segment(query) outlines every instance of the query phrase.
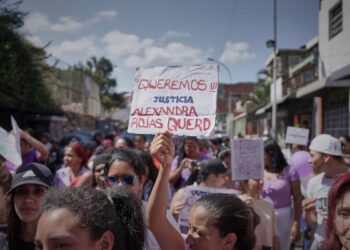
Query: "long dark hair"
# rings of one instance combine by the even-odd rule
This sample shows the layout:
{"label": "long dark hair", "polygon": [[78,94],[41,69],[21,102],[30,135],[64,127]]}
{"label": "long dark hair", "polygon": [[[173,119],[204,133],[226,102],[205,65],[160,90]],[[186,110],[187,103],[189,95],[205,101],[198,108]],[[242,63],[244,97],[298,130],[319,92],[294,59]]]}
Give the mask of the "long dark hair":
{"label": "long dark hair", "polygon": [[151,192],[156,181],[158,174],[159,170],[156,167],[153,161],[151,154],[147,152],[143,152],[139,151],[139,155],[145,166],[148,170],[148,174],[147,179],[145,179],[143,188],[142,193],[142,200],[143,200],[147,201],[149,198]]}
{"label": "long dark hair", "polygon": [[328,215],[326,227],[326,232],[327,240],[325,240],[323,250],[342,250],[342,245],[336,231],[335,224],[336,207],[339,202],[343,198],[346,193],[350,191],[350,172],[340,175],[336,180],[329,191],[328,200]]}
{"label": "long dark hair", "polygon": [[[189,140],[193,140],[194,141],[199,145],[199,141],[197,137],[189,136],[187,136],[183,138],[183,141],[181,145],[178,150],[178,154],[177,152],[178,157],[177,168],[180,166],[182,160],[188,157],[184,150],[186,142]],[[197,180],[197,177],[198,173],[192,173],[190,177],[186,184],[186,185],[190,185]],[[175,191],[176,189],[177,191],[180,187],[182,177],[180,176],[174,184]]]}
{"label": "long dark hair", "polygon": [[106,153],[98,155],[97,155],[93,162],[93,166],[92,171],[93,174],[92,187],[97,187],[97,181],[95,177],[96,167],[101,164],[104,164],[104,169],[106,166],[106,165],[110,159],[112,154]]}
{"label": "long dark hair", "polygon": [[14,250],[18,249],[18,243],[20,242],[21,230],[21,226],[20,219],[17,214],[15,210],[14,199],[14,192],[12,192],[10,196],[8,211],[7,220],[8,225],[7,229],[7,233],[8,245],[9,250]]}
{"label": "long dark hair", "polygon": [[154,163],[151,154],[147,152],[141,152],[140,156],[145,165],[146,168],[148,168],[148,179],[155,183],[156,180],[158,175],[159,170],[156,167]]}
{"label": "long dark hair", "polygon": [[123,236],[125,244],[125,249],[142,250],[144,246],[146,234],[145,233],[146,228],[143,215],[142,209],[142,204],[140,199],[129,189],[125,187],[114,186],[106,191],[108,196],[112,201],[114,207],[118,217],[121,222],[123,229]]}
{"label": "long dark hair", "polygon": [[131,166],[138,177],[141,177],[145,175],[145,166],[143,162],[140,158],[136,151],[131,149],[115,149],[113,151],[110,159],[106,165],[104,169],[105,169],[105,173],[107,176],[110,169],[110,168],[116,160],[117,161],[122,161],[126,162]]}
{"label": "long dark hair", "polygon": [[269,169],[267,169],[271,172],[276,173],[280,173],[286,168],[288,164],[281,149],[277,143],[273,140],[268,140],[265,144],[264,149],[266,154],[267,153],[271,158],[271,165]]}
{"label": "long dark hair", "polygon": [[197,137],[189,136],[187,136],[183,138],[183,141],[179,149],[178,150],[178,157],[179,155],[178,160],[177,167],[179,167],[182,160],[188,157],[185,152],[184,148],[187,141],[190,140],[194,140],[199,146],[199,141]]}

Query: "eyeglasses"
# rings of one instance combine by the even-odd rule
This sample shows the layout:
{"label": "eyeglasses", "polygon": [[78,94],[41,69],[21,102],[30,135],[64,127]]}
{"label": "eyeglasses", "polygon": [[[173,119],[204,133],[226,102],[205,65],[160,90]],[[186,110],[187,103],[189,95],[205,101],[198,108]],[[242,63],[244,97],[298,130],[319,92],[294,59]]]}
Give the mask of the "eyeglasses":
{"label": "eyeglasses", "polygon": [[134,175],[126,175],[124,176],[109,176],[107,177],[110,184],[114,185],[121,184],[119,183],[127,185],[132,186],[139,180],[138,176]]}

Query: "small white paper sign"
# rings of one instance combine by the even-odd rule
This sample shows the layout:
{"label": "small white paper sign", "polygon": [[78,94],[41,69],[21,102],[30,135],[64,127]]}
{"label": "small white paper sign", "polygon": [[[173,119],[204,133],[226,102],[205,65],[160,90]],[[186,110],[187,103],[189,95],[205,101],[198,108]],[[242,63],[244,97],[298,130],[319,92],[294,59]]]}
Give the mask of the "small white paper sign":
{"label": "small white paper sign", "polygon": [[15,134],[9,133],[7,131],[0,127],[0,153],[5,159],[13,164],[17,167],[21,165],[22,164],[22,160],[21,155],[17,150]]}
{"label": "small white paper sign", "polygon": [[184,206],[179,215],[178,220],[179,225],[183,227],[188,227],[188,221],[190,210],[195,202],[200,198],[209,194],[214,193],[223,193],[235,195],[239,195],[239,193],[237,190],[229,189],[213,188],[209,187],[195,186],[186,186],[184,189],[183,198],[183,202]]}
{"label": "small white paper sign", "polygon": [[264,169],[264,148],[263,141],[260,137],[259,139],[234,139],[232,144],[231,155],[234,157],[231,163],[232,171],[232,180],[238,180],[259,179],[263,179]]}
{"label": "small white paper sign", "polygon": [[288,126],[287,129],[285,143],[295,144],[300,145],[307,145],[309,137],[309,129],[300,128]]}
{"label": "small white paper sign", "polygon": [[204,65],[165,67],[141,68],[136,71],[132,103],[130,113],[128,129],[128,133],[154,134],[158,132],[167,130],[174,134],[180,135],[203,136],[209,136],[215,125],[216,109],[216,103],[218,84],[218,64],[206,64]]}
{"label": "small white paper sign", "polygon": [[19,155],[21,155],[20,140],[20,130],[16,121],[12,115],[11,117],[11,122],[16,143],[16,149]]}

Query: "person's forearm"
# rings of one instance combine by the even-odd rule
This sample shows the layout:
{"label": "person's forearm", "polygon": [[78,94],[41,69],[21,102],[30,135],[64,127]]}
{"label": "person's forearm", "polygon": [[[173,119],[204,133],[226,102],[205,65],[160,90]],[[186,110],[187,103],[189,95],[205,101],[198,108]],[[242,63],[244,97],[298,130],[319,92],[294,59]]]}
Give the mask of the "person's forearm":
{"label": "person's forearm", "polygon": [[92,171],[87,171],[89,172],[84,173],[79,179],[75,187],[90,186],[92,184],[94,176]]}
{"label": "person's forearm", "polygon": [[299,223],[301,218],[302,210],[302,198],[300,188],[300,181],[298,180],[294,181],[292,181],[292,185],[291,186],[292,190],[292,194],[294,211],[294,221],[295,223]]}
{"label": "person's forearm", "polygon": [[294,208],[294,221],[299,223],[301,218],[302,210],[302,208],[301,197],[297,197],[293,196]]}
{"label": "person's forearm", "polygon": [[273,235],[273,250],[280,250],[281,248],[279,237],[275,235],[274,237]]}
{"label": "person's forearm", "polygon": [[156,238],[161,248],[161,249],[174,250],[181,250],[185,248],[184,240],[179,232],[171,225],[166,216],[167,210],[167,196],[168,180],[169,176],[170,168],[164,169],[161,167],[155,184],[152,190],[148,203],[146,213],[146,223],[148,227],[152,232]]}
{"label": "person's forearm", "polygon": [[33,137],[28,134],[29,133],[23,133],[25,134],[23,139],[29,144],[36,150],[40,153],[40,161],[44,161],[48,158],[49,152],[49,151],[44,144],[39,141]]}
{"label": "person's forearm", "polygon": [[179,179],[181,174],[182,169],[181,167],[177,167],[179,168],[175,168],[177,169],[173,171],[172,170],[169,176],[169,182],[173,184]]}
{"label": "person's forearm", "polygon": [[154,185],[148,201],[147,210],[146,222],[149,228],[152,230],[152,228],[157,227],[157,224],[162,224],[161,220],[162,221],[167,221],[166,215],[167,211],[167,203],[168,199],[167,195],[168,183],[169,172],[171,171],[170,168],[164,169],[161,167],[159,171],[158,176]]}

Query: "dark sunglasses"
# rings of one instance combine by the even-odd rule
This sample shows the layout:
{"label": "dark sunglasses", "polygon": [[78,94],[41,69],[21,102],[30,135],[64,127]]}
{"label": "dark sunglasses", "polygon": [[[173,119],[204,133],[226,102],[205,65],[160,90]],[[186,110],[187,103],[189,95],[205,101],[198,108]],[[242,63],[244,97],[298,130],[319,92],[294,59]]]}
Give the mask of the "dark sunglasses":
{"label": "dark sunglasses", "polygon": [[107,177],[110,184],[114,185],[122,183],[123,184],[127,185],[132,186],[139,180],[138,176],[134,175],[127,175],[123,176],[109,176]]}

